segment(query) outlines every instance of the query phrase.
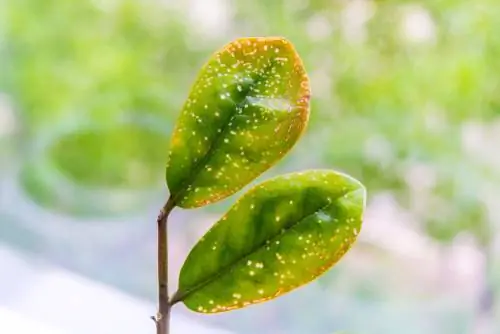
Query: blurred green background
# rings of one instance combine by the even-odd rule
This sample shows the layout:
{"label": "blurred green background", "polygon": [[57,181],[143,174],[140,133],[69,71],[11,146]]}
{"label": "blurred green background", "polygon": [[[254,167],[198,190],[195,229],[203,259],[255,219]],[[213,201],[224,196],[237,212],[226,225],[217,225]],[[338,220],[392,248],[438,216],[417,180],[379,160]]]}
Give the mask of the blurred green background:
{"label": "blurred green background", "polygon": [[[164,174],[170,133],[196,73],[210,54],[232,39],[241,36],[280,35],[292,40],[304,61],[311,80],[313,95],[309,129],[290,155],[258,180],[286,171],[323,167],[346,171],[366,184],[370,196],[364,229],[356,246],[337,267],[313,284],[269,303],[213,317],[195,316],[195,320],[240,333],[328,334],[338,330],[362,334],[499,334],[500,330],[500,279],[500,23],[500,2],[493,0],[460,1],[282,0],[265,1],[193,0],[185,1],[141,0],[0,0],[0,242],[150,301],[155,302],[154,217],[167,195]],[[240,194],[201,210],[176,212],[171,227],[172,282],[192,244]]]}

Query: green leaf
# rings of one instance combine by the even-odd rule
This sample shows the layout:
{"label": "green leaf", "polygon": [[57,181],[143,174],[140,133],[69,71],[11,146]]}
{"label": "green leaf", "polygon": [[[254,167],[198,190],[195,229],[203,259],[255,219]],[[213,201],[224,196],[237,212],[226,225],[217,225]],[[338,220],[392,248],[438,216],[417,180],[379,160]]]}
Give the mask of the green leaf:
{"label": "green leaf", "polygon": [[167,169],[167,183],[175,205],[186,208],[194,208],[218,201],[235,193],[280,160],[294,145],[306,126],[309,116],[309,82],[302,62],[291,43],[283,38],[271,37],[267,38],[247,38],[234,40],[212,56],[202,70],[193,86],[176,125],[171,141],[171,147]]}
{"label": "green leaf", "polygon": [[199,242],[190,253],[181,270],[178,291],[173,298],[174,302],[183,301],[188,308],[197,312],[210,313],[223,312],[272,299],[313,280],[334,265],[348,250],[355,241],[360,231],[366,196],[366,190],[362,184],[349,176],[330,170],[313,170],[280,176],[267,181],[253,188],[240,199],[227,213]]}

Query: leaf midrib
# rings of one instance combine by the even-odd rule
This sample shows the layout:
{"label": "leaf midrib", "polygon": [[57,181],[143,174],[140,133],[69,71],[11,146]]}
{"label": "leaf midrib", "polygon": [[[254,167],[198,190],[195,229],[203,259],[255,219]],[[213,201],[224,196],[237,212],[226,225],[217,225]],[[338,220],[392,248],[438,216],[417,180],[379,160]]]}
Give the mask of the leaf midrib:
{"label": "leaf midrib", "polygon": [[[221,127],[221,131],[219,132],[211,143],[206,153],[200,161],[196,163],[194,168],[194,172],[190,174],[188,178],[182,183],[177,194],[173,196],[173,203],[178,203],[179,198],[183,196],[187,189],[187,185],[191,184],[198,177],[199,173],[202,168],[210,159],[214,150],[219,146],[219,144],[226,133],[230,123],[231,123],[238,114],[238,110],[242,107],[250,94],[246,94],[240,103],[236,103],[233,109],[233,113],[228,118],[227,122]],[[271,68],[276,64],[275,60],[271,58],[270,60],[270,64],[264,67],[265,74],[257,76],[254,82],[251,83],[248,87],[248,92],[250,93],[252,89],[259,83],[267,78]]]}
{"label": "leaf midrib", "polygon": [[285,232],[279,231],[281,232],[275,234],[256,247],[251,251],[245,254],[228,265],[223,268],[215,274],[209,277],[202,282],[196,285],[192,288],[188,290],[184,294],[180,293],[180,288],[175,294],[173,298],[174,302],[182,301],[194,293],[200,290],[220,277],[224,275],[241,262],[245,261],[253,254],[257,252],[263,248],[270,243],[279,239],[283,237],[288,232],[308,218],[327,208],[331,205],[334,205],[337,200],[350,193],[358,191],[358,189],[353,189],[340,194],[337,198],[331,202],[321,206],[311,213],[298,220],[297,222],[290,225],[284,228]]}

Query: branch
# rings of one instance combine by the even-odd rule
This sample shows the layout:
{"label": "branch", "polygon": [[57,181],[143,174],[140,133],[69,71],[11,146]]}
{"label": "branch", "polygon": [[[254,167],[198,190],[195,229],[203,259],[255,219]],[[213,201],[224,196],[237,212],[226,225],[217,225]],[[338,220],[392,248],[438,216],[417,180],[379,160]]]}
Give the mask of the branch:
{"label": "branch", "polygon": [[167,227],[168,217],[175,205],[171,197],[168,200],[160,212],[157,219],[158,233],[158,282],[159,304],[159,309],[157,314],[154,318],[157,330],[157,334],[169,334],[170,313],[171,307],[168,301],[169,298],[168,293],[168,231]]}

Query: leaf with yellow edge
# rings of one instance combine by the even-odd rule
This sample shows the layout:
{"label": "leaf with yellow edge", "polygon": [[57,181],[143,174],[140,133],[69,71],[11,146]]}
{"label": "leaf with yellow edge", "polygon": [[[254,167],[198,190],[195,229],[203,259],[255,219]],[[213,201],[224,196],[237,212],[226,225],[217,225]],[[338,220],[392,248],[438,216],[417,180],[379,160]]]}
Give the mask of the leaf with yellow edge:
{"label": "leaf with yellow edge", "polygon": [[182,208],[194,208],[218,201],[235,193],[268,169],[285,155],[298,140],[308,121],[310,92],[309,83],[302,61],[290,42],[283,38],[276,37],[256,38],[238,39],[228,44],[212,56],[202,69],[192,88],[175,127],[172,137],[166,178],[173,202]]}
{"label": "leaf with yellow edge", "polygon": [[348,250],[355,241],[360,231],[366,196],[366,190],[360,182],[344,174],[327,170],[312,170],[307,172],[287,174],[264,182],[247,192],[199,242],[189,254],[181,270],[178,291],[173,298],[173,302],[183,301],[188,308],[197,312],[210,313],[222,312],[269,300],[279,296],[311,281],[333,266]]}

